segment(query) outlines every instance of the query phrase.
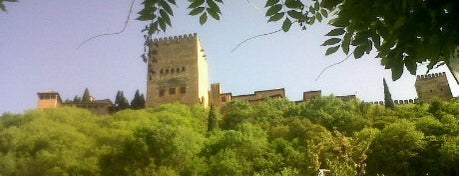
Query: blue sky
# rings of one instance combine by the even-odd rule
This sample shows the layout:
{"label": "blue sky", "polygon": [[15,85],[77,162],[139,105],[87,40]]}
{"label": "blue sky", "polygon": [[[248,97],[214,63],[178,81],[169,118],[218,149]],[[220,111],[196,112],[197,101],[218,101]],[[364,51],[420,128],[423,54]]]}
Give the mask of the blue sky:
{"label": "blue sky", "polygon": [[[45,0],[41,1],[23,0],[17,3],[7,3],[8,14],[0,13],[0,113],[7,112],[19,113],[36,107],[37,99],[37,92],[51,90],[58,91],[62,97],[71,99],[76,95],[81,96],[86,86],[96,99],[114,99],[117,91],[121,89],[130,101],[136,90],[146,91],[146,65],[140,58],[144,43],[141,30],[146,24],[133,19],[138,15],[134,13],[127,28],[122,34],[102,37],[90,41],[77,50],[80,43],[95,35],[119,31],[123,27],[130,5],[130,0]],[[158,34],[157,37],[172,36],[197,32],[208,58],[211,83],[220,82],[224,92],[231,92],[235,95],[252,93],[258,90],[285,88],[288,98],[292,100],[301,100],[303,91],[320,90],[326,95],[331,94],[340,95],[355,94],[361,99],[367,101],[383,100],[382,77],[387,78],[393,99],[416,98],[414,86],[415,77],[406,72],[400,80],[392,83],[389,70],[384,69],[373,53],[358,60],[350,59],[329,69],[316,81],[315,79],[324,68],[345,58],[342,53],[324,56],[326,48],[319,45],[326,40],[324,36],[331,28],[325,24],[316,24],[303,31],[293,27],[289,33],[280,32],[248,41],[232,53],[233,48],[242,41],[253,36],[279,30],[281,23],[267,23],[263,10],[264,1],[252,0],[253,4],[243,1],[226,1],[222,8],[223,15],[220,21],[211,20],[203,26],[199,25],[198,19],[187,15],[186,4],[178,4],[173,19],[173,26],[165,33]],[[139,11],[141,1],[137,0],[134,12]],[[421,67],[417,74],[424,74],[426,69]],[[431,72],[448,71],[445,67]],[[459,90],[451,78],[454,90]],[[453,91],[454,96],[458,95],[458,91]]]}

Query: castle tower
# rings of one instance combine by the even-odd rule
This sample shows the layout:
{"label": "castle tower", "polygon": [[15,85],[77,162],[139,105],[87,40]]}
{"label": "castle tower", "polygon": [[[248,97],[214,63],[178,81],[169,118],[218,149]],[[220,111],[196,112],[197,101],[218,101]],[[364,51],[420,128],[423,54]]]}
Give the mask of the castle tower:
{"label": "castle tower", "polygon": [[418,99],[421,101],[429,101],[436,97],[437,98],[439,98],[443,100],[449,100],[452,98],[452,94],[450,88],[445,72],[441,72],[443,73],[439,73],[424,75],[418,75],[415,83],[415,87],[418,95]]}
{"label": "castle tower", "polygon": [[459,47],[457,47],[454,51],[450,58],[449,63],[447,65],[450,70],[451,71],[453,76],[458,84],[459,84]]}
{"label": "castle tower", "polygon": [[60,96],[59,93],[58,93],[54,91],[48,91],[46,92],[38,92],[37,94],[39,98],[37,105],[38,110],[39,109],[52,108],[60,107],[62,105],[62,101]]}
{"label": "castle tower", "polygon": [[147,91],[146,107],[157,107],[162,104],[167,103],[179,102],[188,105],[200,104],[207,108],[209,99],[208,93],[209,89],[208,66],[207,60],[197,34],[188,34],[190,35],[177,36],[165,38],[154,39],[150,45],[150,56],[148,60]]}

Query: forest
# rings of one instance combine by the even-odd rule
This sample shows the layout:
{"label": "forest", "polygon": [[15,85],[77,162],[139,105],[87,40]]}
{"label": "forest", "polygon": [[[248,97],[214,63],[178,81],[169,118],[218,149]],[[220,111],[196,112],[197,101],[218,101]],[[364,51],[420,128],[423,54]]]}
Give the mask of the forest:
{"label": "forest", "polygon": [[236,101],[226,105],[219,110],[213,107],[205,109],[197,105],[192,107],[179,104],[165,104],[156,109],[124,110],[109,115],[99,116],[92,114],[87,110],[70,107],[40,110],[30,110],[20,114],[4,113],[0,118],[0,175],[38,176],[43,175],[253,175],[276,175],[280,176],[293,175],[317,175],[319,169],[327,169],[334,175],[459,175],[459,98],[448,101],[435,100],[429,103],[398,105],[393,108],[387,108],[382,105],[376,105],[357,100],[343,101],[333,96],[325,96],[301,103],[292,102],[285,99],[268,99],[255,105],[242,101]]}

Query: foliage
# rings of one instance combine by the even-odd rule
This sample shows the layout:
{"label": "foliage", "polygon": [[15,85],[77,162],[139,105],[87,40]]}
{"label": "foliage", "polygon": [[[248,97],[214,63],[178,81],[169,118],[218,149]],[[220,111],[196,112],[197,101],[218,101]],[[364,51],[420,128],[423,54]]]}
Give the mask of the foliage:
{"label": "foliage", "polygon": [[88,88],[86,88],[83,94],[82,101],[84,103],[92,102],[91,101],[92,96],[91,98],[91,96]]}
{"label": "foliage", "polygon": [[[207,110],[199,106],[188,106],[180,104],[166,104],[155,109],[123,110],[107,116],[96,116],[85,110],[72,107],[29,111],[22,114],[5,113],[0,118],[0,175],[311,175],[317,175],[318,169],[328,169],[335,175],[449,175],[453,175],[459,172],[459,128],[458,111],[459,101],[425,103],[421,105],[399,105],[393,110],[380,105],[372,105],[357,100],[343,101],[333,96],[317,98],[309,102],[296,104],[286,100],[268,99],[255,105],[242,101],[236,101],[221,108],[221,115],[215,108]],[[223,126],[218,128],[209,123],[210,118]],[[209,126],[213,126],[211,132],[208,131]]]}
{"label": "foliage", "polygon": [[112,111],[117,112],[125,109],[130,108],[129,102],[128,101],[125,97],[123,91],[118,91],[115,98],[115,103]]}
{"label": "foliage", "polygon": [[393,109],[395,108],[394,101],[392,99],[391,94],[388,87],[385,79],[383,78],[384,94],[384,104],[386,108],[390,108]]}
{"label": "foliage", "polygon": [[140,109],[146,108],[145,107],[145,99],[144,95],[139,93],[139,90],[136,90],[133,100],[131,102],[131,108],[135,110]]}
{"label": "foliage", "polygon": [[0,0],[0,11],[7,12],[6,7],[4,4],[4,2],[18,2],[18,0]]}

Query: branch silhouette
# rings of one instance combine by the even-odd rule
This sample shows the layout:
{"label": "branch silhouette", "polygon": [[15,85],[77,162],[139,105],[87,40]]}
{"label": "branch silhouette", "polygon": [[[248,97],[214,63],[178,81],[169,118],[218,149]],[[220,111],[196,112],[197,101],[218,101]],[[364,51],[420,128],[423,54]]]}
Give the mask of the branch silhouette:
{"label": "branch silhouette", "polygon": [[89,38],[81,43],[79,45],[77,48],[78,49],[83,45],[88,42],[99,37],[110,35],[115,35],[120,34],[126,30],[124,29],[126,29],[130,19],[132,13],[133,7],[135,0],[132,0],[130,6],[129,12],[127,18],[127,20],[125,22],[123,27],[120,31],[112,33],[105,33],[94,36],[90,38]]}
{"label": "branch silhouette", "polygon": [[328,66],[324,68],[316,78],[315,81],[317,81],[326,70],[332,67],[342,63],[348,59],[349,59],[349,57],[355,52],[351,52],[350,54],[346,56],[346,58],[338,62]]}
{"label": "branch silhouette", "polygon": [[273,34],[279,32],[283,30],[281,29],[268,33],[266,33],[254,36],[247,39],[239,43],[231,52],[233,52],[238,49],[241,45],[250,40],[260,37]]}

